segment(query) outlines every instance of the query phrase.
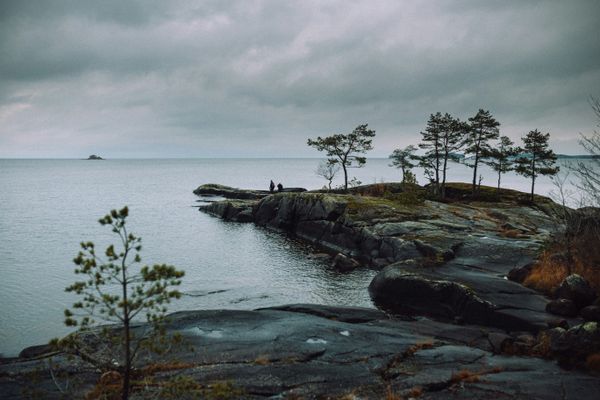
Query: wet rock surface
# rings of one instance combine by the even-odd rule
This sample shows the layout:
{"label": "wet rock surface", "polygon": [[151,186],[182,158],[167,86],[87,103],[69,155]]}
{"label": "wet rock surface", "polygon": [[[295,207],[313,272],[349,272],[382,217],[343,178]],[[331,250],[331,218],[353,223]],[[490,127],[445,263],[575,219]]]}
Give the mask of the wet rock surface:
{"label": "wet rock surface", "polygon": [[[469,399],[509,398],[526,399],[562,399],[566,398],[595,399],[600,388],[600,379],[574,371],[565,371],[552,362],[537,358],[494,355],[493,343],[502,343],[502,331],[476,326],[458,326],[421,318],[412,320],[389,319],[380,311],[367,309],[329,307],[303,304],[251,311],[234,311],[222,310],[181,312],[173,314],[168,328],[170,332],[180,332],[186,345],[175,347],[166,360],[177,360],[184,368],[159,372],[153,379],[165,380],[170,377],[183,375],[205,386],[225,381],[234,387],[229,398],[257,399],[272,398],[333,398],[381,399],[390,393],[408,397],[417,392],[424,399],[464,398]],[[61,394],[48,370],[49,358],[5,360],[0,366],[0,399],[23,399],[23,389],[31,385],[46,398],[60,398]],[[53,375],[60,385],[65,383],[59,377],[68,371],[72,383],[76,377],[79,382],[74,396],[83,394],[100,378],[100,373],[80,359],[69,360],[61,354],[52,356]],[[131,398],[156,395],[157,386],[146,386],[145,392],[139,392]],[[102,351],[99,344],[89,343],[90,351]],[[143,362],[162,362],[157,357]],[[35,384],[31,379],[32,374],[36,375]]]}

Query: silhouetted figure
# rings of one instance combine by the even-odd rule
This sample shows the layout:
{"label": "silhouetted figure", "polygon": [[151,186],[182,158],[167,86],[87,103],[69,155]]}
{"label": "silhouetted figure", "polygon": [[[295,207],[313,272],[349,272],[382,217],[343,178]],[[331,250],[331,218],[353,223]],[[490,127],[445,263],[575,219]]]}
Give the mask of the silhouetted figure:
{"label": "silhouetted figure", "polygon": [[274,191],[275,185],[273,181],[271,180],[270,182],[269,189],[272,194]]}
{"label": "silhouetted figure", "polygon": [[277,186],[277,188],[279,192],[283,191],[283,185],[280,183],[278,183]]}

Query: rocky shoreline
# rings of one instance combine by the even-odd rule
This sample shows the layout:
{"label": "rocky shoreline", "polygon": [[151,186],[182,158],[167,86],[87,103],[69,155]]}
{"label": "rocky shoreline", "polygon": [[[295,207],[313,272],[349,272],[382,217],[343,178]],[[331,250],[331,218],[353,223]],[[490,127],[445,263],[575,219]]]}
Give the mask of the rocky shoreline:
{"label": "rocky shoreline", "polygon": [[[204,398],[279,399],[381,399],[392,393],[400,398],[445,399],[449,397],[463,399],[533,399],[594,399],[600,389],[600,379],[581,372],[562,370],[555,362],[533,357],[502,356],[502,343],[507,337],[502,331],[490,328],[449,324],[425,318],[392,318],[378,310],[300,304],[249,311],[232,311],[224,310],[180,312],[171,315],[168,331],[182,334],[185,346],[174,348],[167,358],[153,357],[153,365],[165,365],[150,377],[162,381],[184,375],[200,383],[206,392]],[[20,399],[35,375],[34,389],[42,398],[57,399],[64,395],[56,388],[66,385],[65,371],[71,380],[78,378],[77,391],[70,394],[76,399],[92,389],[102,374],[92,366],[79,359],[69,359],[63,353],[52,356],[53,376],[49,371],[48,357],[41,356],[0,364],[0,397],[7,399]],[[159,387],[149,386],[131,398],[157,398]],[[227,394],[222,397],[211,397],[212,390],[223,387],[223,382],[227,382]],[[87,343],[92,352],[101,348],[98,343]],[[525,337],[515,344],[527,345]]]}
{"label": "rocky shoreline", "polygon": [[[217,185],[203,185],[194,192],[205,201],[200,210],[229,221],[253,223],[288,234],[292,234],[321,248],[341,272],[357,268],[373,268],[379,271],[367,289],[379,310],[299,304],[248,311],[213,310],[172,313],[167,331],[180,334],[186,344],[164,357],[154,356],[140,362],[139,371],[146,371],[149,365],[172,365],[160,368],[148,378],[162,382],[183,376],[201,384],[200,398],[217,398],[210,392],[227,385],[227,398],[260,399],[363,399],[404,398],[442,399],[449,398],[595,399],[600,391],[599,371],[588,368],[600,352],[600,327],[590,311],[598,302],[576,275],[565,281],[560,300],[553,300],[520,284],[557,226],[551,216],[555,204],[542,198],[534,206],[519,200],[519,192],[505,191],[500,198],[489,202],[461,200],[461,187],[449,185],[449,190],[456,200],[444,203],[404,196],[400,184],[358,188],[351,194],[294,191],[279,193],[235,189]],[[35,375],[35,389],[44,392],[43,398],[61,398],[63,387],[56,377],[58,373],[80,380],[75,398],[91,391],[102,374],[80,358],[50,352],[47,346],[24,349],[19,358],[0,361],[0,398],[22,399]],[[561,316],[546,312],[565,300],[577,305],[577,312]],[[131,398],[159,397],[161,386],[147,386]],[[102,344],[86,338],[90,353],[99,352]]]}
{"label": "rocky shoreline", "polygon": [[[342,271],[363,266],[382,270],[371,284],[370,293],[377,306],[391,313],[425,315],[448,321],[457,321],[495,327],[511,331],[527,331],[535,334],[556,321],[557,317],[545,311],[550,299],[507,278],[532,264],[555,227],[555,223],[544,209],[553,206],[547,202],[537,207],[507,201],[481,204],[464,202],[444,203],[425,200],[416,204],[408,204],[383,198],[356,195],[308,192],[297,194],[276,194],[257,200],[230,199],[201,206],[201,210],[226,220],[248,222],[294,235],[315,245],[330,253],[335,265]],[[566,322],[576,326],[579,321],[573,319]],[[406,290],[418,283],[419,290]],[[196,194],[203,194],[200,186]]]}

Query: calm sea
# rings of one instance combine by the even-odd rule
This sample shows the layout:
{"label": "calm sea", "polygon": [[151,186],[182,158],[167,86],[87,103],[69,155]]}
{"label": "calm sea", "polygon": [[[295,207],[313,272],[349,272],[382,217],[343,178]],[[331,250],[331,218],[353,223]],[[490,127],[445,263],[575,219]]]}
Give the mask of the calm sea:
{"label": "calm sea", "polygon": [[[129,229],[143,238],[143,258],[146,263],[170,263],[187,272],[181,290],[186,294],[181,300],[173,304],[170,310],[224,308],[246,309],[299,302],[372,307],[366,290],[374,271],[362,270],[347,274],[336,273],[327,263],[306,257],[314,250],[292,239],[249,224],[227,223],[199,212],[197,198],[191,191],[202,183],[219,183],[237,187],[266,189],[270,180],[284,185],[318,189],[325,181],[314,174],[319,159],[175,159],[170,160],[0,160],[0,348],[0,355],[13,356],[24,347],[45,342],[49,339],[70,332],[62,323],[64,309],[75,301],[75,297],[63,291],[74,279],[72,260],[82,240],[91,240],[102,247],[114,241],[109,232],[95,221],[111,209],[128,205],[130,209]],[[369,159],[365,168],[350,170],[351,175],[366,183],[398,181],[398,171],[389,167],[387,159]],[[450,180],[469,182],[470,169],[454,163],[449,173]],[[522,177],[509,175],[504,178],[506,187],[528,190],[528,182]],[[552,187],[547,179],[540,179],[537,192],[545,195]],[[495,185],[495,179],[490,170],[483,170],[484,184]]]}

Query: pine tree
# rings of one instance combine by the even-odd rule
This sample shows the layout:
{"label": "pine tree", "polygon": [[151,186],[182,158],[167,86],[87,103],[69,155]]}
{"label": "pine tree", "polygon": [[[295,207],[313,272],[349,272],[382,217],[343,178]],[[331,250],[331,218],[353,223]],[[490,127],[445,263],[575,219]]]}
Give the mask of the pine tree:
{"label": "pine tree", "polygon": [[389,157],[393,162],[389,165],[400,169],[402,173],[402,182],[404,183],[407,178],[407,176],[416,165],[413,161],[417,161],[418,157],[413,154],[418,149],[414,146],[410,145],[402,149],[395,149]]}
{"label": "pine tree", "polygon": [[[102,226],[110,226],[119,239],[120,249],[111,244],[104,252],[104,258],[96,249],[92,242],[82,242],[80,251],[74,261],[77,267],[75,273],[83,276],[83,280],[69,286],[65,290],[82,296],[82,300],[73,304],[73,310],[65,310],[65,325],[70,326],[77,326],[80,333],[87,333],[100,323],[113,323],[117,325],[104,325],[101,331],[105,340],[121,345],[122,353],[113,355],[118,362],[116,367],[123,376],[121,395],[122,400],[128,399],[131,388],[131,374],[134,360],[141,349],[164,351],[159,346],[169,344],[162,329],[166,311],[166,305],[173,299],[180,297],[180,292],[171,288],[180,285],[184,272],[164,264],[141,267],[141,239],[127,231],[126,224],[129,209],[125,207],[119,211],[113,210],[98,221]],[[54,340],[53,343],[68,348],[83,356],[82,345],[73,335],[60,341]],[[132,325],[137,316],[146,318],[150,328],[141,334],[135,334]],[[89,359],[106,369],[115,366]]]}
{"label": "pine tree", "polygon": [[329,158],[328,161],[334,164],[340,163],[344,173],[344,189],[348,190],[348,177],[347,168],[361,168],[366,162],[366,157],[359,155],[364,154],[368,151],[373,149],[372,144],[372,139],[375,135],[375,131],[367,128],[369,124],[363,124],[354,129],[350,134],[335,134],[324,138],[318,137],[315,139],[308,139],[307,144],[312,147],[314,147],[319,151],[325,151]]}
{"label": "pine tree", "polygon": [[501,136],[497,147],[491,149],[483,152],[483,157],[487,158],[483,162],[491,167],[495,171],[498,173],[497,188],[498,192],[500,190],[501,182],[501,175],[511,171],[514,169],[514,162],[513,157],[519,153],[519,149],[515,147],[513,142],[506,136]]}
{"label": "pine tree", "polygon": [[544,134],[536,129],[528,133],[522,140],[524,144],[523,150],[527,156],[522,156],[516,159],[516,166],[515,171],[519,174],[532,179],[531,194],[530,200],[534,202],[534,191],[536,178],[540,175],[548,175],[552,176],[558,174],[559,167],[555,166],[556,160],[556,156],[553,151],[549,148],[549,133]]}
{"label": "pine tree", "polygon": [[480,109],[474,117],[469,118],[470,128],[466,140],[466,145],[465,154],[471,154],[474,158],[474,164],[468,165],[473,168],[472,192],[474,195],[477,189],[478,165],[483,153],[491,150],[490,141],[499,138],[499,129],[500,123],[495,120],[488,111]]}
{"label": "pine tree", "polygon": [[442,130],[441,134],[442,154],[442,171],[441,194],[442,199],[445,198],[446,179],[449,160],[457,161],[455,152],[461,149],[464,145],[465,136],[468,131],[468,125],[457,118],[453,118],[450,114],[446,113],[442,119]]}
{"label": "pine tree", "polygon": [[448,165],[448,161],[455,158],[454,152],[458,150],[463,146],[465,133],[467,129],[466,125],[458,119],[454,118],[448,113],[442,114],[438,112],[435,114],[431,114],[425,131],[421,132],[422,138],[422,142],[419,147],[428,151],[422,157],[421,164],[426,170],[426,174],[430,175],[435,185],[435,193],[445,198],[445,187]]}
{"label": "pine tree", "polygon": [[434,193],[438,196],[440,187],[440,172],[442,161],[442,140],[441,136],[442,128],[442,114],[439,111],[435,114],[431,114],[426,126],[425,131],[421,131],[422,141],[419,145],[420,148],[426,150],[426,152],[421,158],[420,165],[425,169],[425,173],[428,177],[434,186]]}

